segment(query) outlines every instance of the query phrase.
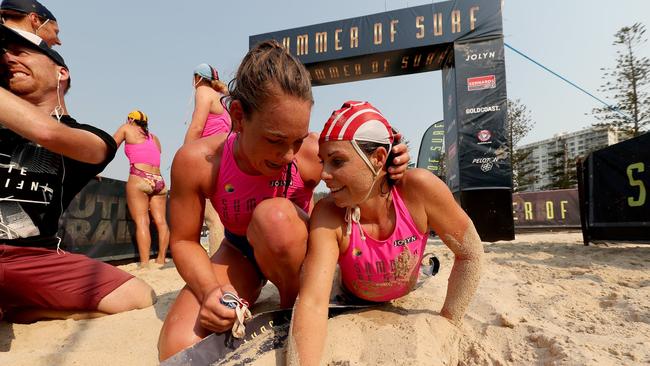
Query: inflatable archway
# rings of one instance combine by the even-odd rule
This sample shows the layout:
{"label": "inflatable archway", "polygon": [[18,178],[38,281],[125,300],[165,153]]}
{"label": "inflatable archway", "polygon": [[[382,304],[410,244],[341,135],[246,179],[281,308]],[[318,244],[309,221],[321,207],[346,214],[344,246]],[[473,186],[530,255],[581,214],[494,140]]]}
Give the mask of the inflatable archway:
{"label": "inflatable archway", "polygon": [[482,239],[488,241],[514,239],[511,171],[505,128],[507,102],[501,8],[501,0],[458,0],[418,6],[365,16],[251,36],[249,40],[250,47],[266,39],[274,39],[281,43],[308,68],[314,86],[325,85],[437,70],[442,70],[444,117],[447,164],[447,183],[457,199],[473,220]]}

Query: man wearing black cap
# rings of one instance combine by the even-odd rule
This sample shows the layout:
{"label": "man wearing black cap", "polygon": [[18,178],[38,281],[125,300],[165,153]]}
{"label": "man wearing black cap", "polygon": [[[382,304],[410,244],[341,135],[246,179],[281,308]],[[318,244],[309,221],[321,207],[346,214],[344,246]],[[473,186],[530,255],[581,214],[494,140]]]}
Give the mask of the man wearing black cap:
{"label": "man wearing black cap", "polygon": [[61,41],[58,37],[59,29],[57,21],[53,14],[44,6],[36,0],[3,0],[0,4],[0,14],[5,25],[13,29],[25,37],[34,41],[34,43],[38,43],[36,38],[33,38],[32,33],[42,39],[51,47],[55,45],[61,45]]}
{"label": "man wearing black cap", "polygon": [[94,127],[78,123],[67,114],[64,98],[70,79],[69,72],[62,57],[43,42],[36,44],[6,26],[0,25],[0,64],[6,68],[8,90],[0,87],[0,275],[0,314],[13,321],[26,322],[44,318],[84,317],[115,313],[150,306],[156,297],[152,290],[146,283],[114,267],[81,255],[68,253],[60,249],[61,240],[57,236],[59,218],[75,195],[113,159],[116,149],[115,142],[111,136]]}

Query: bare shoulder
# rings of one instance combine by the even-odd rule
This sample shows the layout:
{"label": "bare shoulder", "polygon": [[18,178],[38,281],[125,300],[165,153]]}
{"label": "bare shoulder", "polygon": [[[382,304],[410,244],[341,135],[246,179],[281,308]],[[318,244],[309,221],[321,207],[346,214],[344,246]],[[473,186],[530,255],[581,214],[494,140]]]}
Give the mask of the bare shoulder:
{"label": "bare shoulder", "polygon": [[311,131],[308,136],[304,140],[300,149],[297,154],[298,167],[301,177],[306,184],[314,188],[320,181],[321,167],[318,155],[319,144],[318,146],[318,135]]}
{"label": "bare shoulder", "polygon": [[299,155],[303,155],[307,158],[314,159],[318,159],[318,155],[319,147],[318,138],[319,138],[318,134],[314,132],[310,132],[304,140],[300,150]]}
{"label": "bare shoulder", "polygon": [[310,219],[310,225],[312,228],[317,227],[325,227],[329,229],[334,229],[339,228],[345,223],[345,209],[337,206],[329,195],[316,203],[312,212]]}
{"label": "bare shoulder", "polygon": [[451,194],[450,190],[444,182],[428,170],[418,168],[406,170],[403,178],[397,182],[397,186],[402,194],[406,198],[410,201],[422,201],[423,195],[427,195],[429,200],[435,200],[445,198]]}
{"label": "bare shoulder", "polygon": [[226,138],[226,134],[219,134],[203,138],[184,144],[176,153],[173,160],[172,169],[172,184],[190,182],[198,186],[207,196],[211,190],[217,175],[224,144]]}

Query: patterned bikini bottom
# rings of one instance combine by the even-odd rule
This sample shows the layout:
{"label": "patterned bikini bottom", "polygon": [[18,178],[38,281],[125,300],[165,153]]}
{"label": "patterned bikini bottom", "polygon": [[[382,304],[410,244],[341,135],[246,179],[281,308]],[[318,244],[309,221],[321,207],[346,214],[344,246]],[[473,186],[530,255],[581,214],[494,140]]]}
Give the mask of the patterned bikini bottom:
{"label": "patterned bikini bottom", "polygon": [[151,188],[145,191],[148,195],[157,195],[166,193],[164,180],[162,176],[157,174],[150,173],[137,168],[133,165],[130,166],[130,174],[137,176],[143,179]]}

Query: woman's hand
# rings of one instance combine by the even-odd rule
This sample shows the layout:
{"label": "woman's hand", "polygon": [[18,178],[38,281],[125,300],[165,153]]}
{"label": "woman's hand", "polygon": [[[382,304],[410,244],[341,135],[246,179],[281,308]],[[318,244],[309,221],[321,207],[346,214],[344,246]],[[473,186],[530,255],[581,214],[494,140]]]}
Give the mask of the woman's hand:
{"label": "woman's hand", "polygon": [[[389,177],[394,180],[398,180],[402,178],[407,169],[410,158],[407,145],[403,143],[401,143],[392,147],[392,151],[395,155],[393,162],[394,166],[391,166],[388,170]],[[402,136],[398,133],[394,135],[396,140],[400,140]]]}
{"label": "woman's hand", "polygon": [[237,293],[233,286],[229,285],[225,285],[216,288],[207,293],[203,300],[199,313],[199,322],[202,327],[213,332],[220,333],[230,330],[232,327],[236,318],[235,310],[228,307],[219,301],[225,292]]}

